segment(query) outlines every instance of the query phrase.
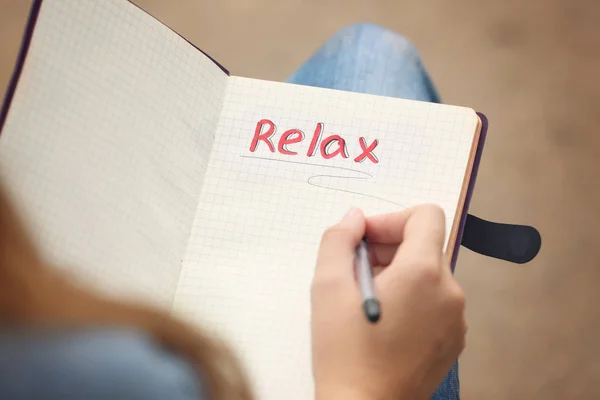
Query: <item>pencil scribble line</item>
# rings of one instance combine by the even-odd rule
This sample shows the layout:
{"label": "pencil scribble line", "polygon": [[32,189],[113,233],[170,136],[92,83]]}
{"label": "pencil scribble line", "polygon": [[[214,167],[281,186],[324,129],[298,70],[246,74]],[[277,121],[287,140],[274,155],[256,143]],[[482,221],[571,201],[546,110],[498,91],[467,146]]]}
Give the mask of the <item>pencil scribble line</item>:
{"label": "pencil scribble line", "polygon": [[348,177],[336,175],[328,175],[324,174],[314,175],[308,178],[306,182],[311,186],[334,191],[338,191],[352,194],[371,198],[390,203],[403,208],[407,208],[406,206],[390,200],[380,197],[363,193],[342,189],[329,187],[312,182],[313,179],[322,177],[327,178],[366,180],[373,178],[373,175],[362,171],[349,168],[329,165],[287,160],[281,160],[264,157],[244,156],[240,156],[244,158],[263,160],[278,162],[311,166],[330,168],[348,171],[363,175],[362,177]]}

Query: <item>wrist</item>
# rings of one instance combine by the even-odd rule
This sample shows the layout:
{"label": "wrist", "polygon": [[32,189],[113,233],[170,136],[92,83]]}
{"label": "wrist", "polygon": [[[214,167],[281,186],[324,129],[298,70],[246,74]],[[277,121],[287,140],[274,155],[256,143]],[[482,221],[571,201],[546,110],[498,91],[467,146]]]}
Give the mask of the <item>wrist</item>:
{"label": "wrist", "polygon": [[360,391],[350,387],[337,385],[338,386],[325,386],[317,387],[315,391],[315,400],[375,400],[370,396]]}
{"label": "wrist", "polygon": [[373,391],[372,388],[359,388],[347,385],[316,385],[315,392],[315,400],[386,400],[390,398],[399,399],[416,399],[421,397],[412,390],[406,389],[400,390],[397,388],[381,391]]}

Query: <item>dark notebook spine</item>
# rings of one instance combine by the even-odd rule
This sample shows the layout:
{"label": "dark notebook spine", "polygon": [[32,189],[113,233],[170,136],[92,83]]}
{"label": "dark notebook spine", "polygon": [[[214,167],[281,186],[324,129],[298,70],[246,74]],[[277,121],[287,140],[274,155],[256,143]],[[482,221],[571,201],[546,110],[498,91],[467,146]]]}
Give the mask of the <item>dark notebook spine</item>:
{"label": "dark notebook spine", "polygon": [[187,39],[167,25],[163,23],[160,19],[149,13],[130,0],[126,0],[128,1],[139,9],[143,12],[149,15],[156,20],[176,34],[188,43],[197,50],[201,52],[220,68],[225,74],[230,75],[229,71],[222,65],[212,57],[204,51],[202,50]]}
{"label": "dark notebook spine", "polygon": [[16,64],[8,85],[0,112],[0,135],[5,124],[11,103],[17,88],[18,82],[22,72],[33,35],[38,16],[42,5],[42,0],[34,0],[32,4],[26,25],[17,59]]}

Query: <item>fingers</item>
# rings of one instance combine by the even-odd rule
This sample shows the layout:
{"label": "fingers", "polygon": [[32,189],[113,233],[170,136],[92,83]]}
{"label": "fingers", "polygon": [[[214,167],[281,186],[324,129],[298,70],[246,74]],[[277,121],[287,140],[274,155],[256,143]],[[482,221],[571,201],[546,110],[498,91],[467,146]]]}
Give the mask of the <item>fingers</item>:
{"label": "fingers", "polygon": [[[383,266],[389,265],[396,254],[399,246],[404,241],[407,234],[411,237],[410,246],[414,244],[418,246],[429,245],[429,250],[438,248],[442,249],[445,237],[445,218],[443,212],[437,205],[420,205],[398,212],[373,216],[368,218],[366,222],[366,236],[370,243],[370,249],[373,264]],[[427,247],[422,251],[428,251]]]}
{"label": "fingers", "polygon": [[374,266],[386,266],[390,264],[394,257],[398,248],[398,244],[382,244],[369,242],[369,251],[371,264]]}
{"label": "fingers", "polygon": [[398,212],[377,215],[368,218],[366,224],[366,236],[372,243],[387,244],[399,244],[404,240],[406,226],[409,220],[416,214],[418,214],[418,219],[412,221],[412,225],[419,225],[424,217],[430,217],[429,220],[433,217],[442,217],[444,224],[441,229],[445,232],[445,220],[443,210],[437,205],[424,204],[424,205],[415,206]]}
{"label": "fingers", "polygon": [[410,208],[399,212],[377,215],[368,218],[366,224],[366,236],[369,241],[373,243],[384,244],[393,244],[398,245],[403,239],[405,226],[410,216],[418,207]]}
{"label": "fingers", "polygon": [[445,216],[443,210],[437,206],[429,205],[424,205],[413,209],[404,225],[403,240],[396,254],[395,258],[408,258],[412,261],[417,257],[430,261],[434,256],[436,264],[441,264],[445,239]]}
{"label": "fingers", "polygon": [[354,283],[354,264],[355,250],[365,233],[365,228],[366,222],[363,213],[358,209],[351,209],[345,216],[342,221],[326,230],[322,238],[317,259],[317,265],[315,273],[315,279],[341,279]]}
{"label": "fingers", "polygon": [[374,216],[366,219],[359,209],[351,209],[341,222],[328,229],[323,236],[318,257],[315,278],[322,276],[336,278],[353,279],[353,267],[355,249],[362,237],[366,236],[370,242],[370,252],[374,266],[388,266],[397,256],[406,259],[425,258],[439,266],[441,260],[445,235],[445,219],[443,211],[437,206],[429,205],[421,205],[398,212]]}

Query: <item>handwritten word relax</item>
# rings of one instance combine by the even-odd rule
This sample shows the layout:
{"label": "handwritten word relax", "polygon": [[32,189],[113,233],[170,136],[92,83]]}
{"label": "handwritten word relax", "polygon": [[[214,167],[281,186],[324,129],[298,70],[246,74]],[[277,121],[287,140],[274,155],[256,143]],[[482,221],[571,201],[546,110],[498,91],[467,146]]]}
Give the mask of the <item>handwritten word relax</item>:
{"label": "handwritten word relax", "polygon": [[[310,145],[307,152],[307,156],[311,157],[315,155],[318,149],[321,156],[325,159],[331,159],[337,156],[344,158],[349,157],[345,140],[339,135],[335,134],[328,136],[321,140],[324,127],[324,123],[317,123]],[[272,153],[276,153],[276,148],[271,138],[275,134],[276,126],[273,122],[267,119],[262,119],[257,123],[252,141],[250,147],[250,152],[255,152],[260,141],[266,144]],[[304,132],[298,129],[289,129],[282,134],[277,143],[277,151],[282,154],[293,156],[299,154],[291,150],[288,146],[302,142],[305,138]],[[368,146],[365,137],[360,137],[358,141],[362,153],[355,157],[354,161],[360,163],[367,159],[376,164],[380,161],[373,152],[378,144],[378,140],[374,140]]]}

